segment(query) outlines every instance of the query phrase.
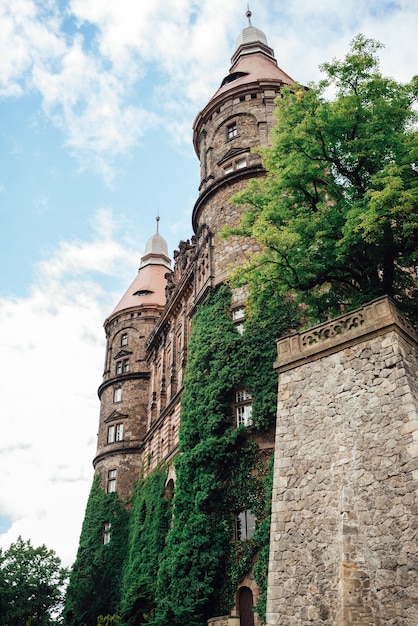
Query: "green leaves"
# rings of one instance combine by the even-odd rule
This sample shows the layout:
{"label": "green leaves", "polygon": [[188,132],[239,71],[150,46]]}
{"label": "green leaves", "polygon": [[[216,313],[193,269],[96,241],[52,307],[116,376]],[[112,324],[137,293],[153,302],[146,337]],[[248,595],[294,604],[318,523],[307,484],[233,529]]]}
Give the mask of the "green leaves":
{"label": "green leaves", "polygon": [[[77,556],[70,575],[70,581],[67,592],[64,616],[65,623],[69,626],[96,626],[98,616],[112,615],[116,613],[120,599],[122,572],[127,550],[127,540],[128,512],[123,506],[116,493],[107,494],[99,487],[99,477],[95,476],[86,509]],[[104,544],[103,539],[104,524],[110,522],[110,540],[109,544]]]}
{"label": "green leaves", "polygon": [[[261,246],[261,251],[249,258],[245,266],[236,270],[232,279],[235,284],[249,284],[252,307],[261,310],[267,301],[275,302],[286,296],[300,306],[300,312],[307,323],[320,321],[385,293],[394,297],[404,312],[416,315],[416,277],[411,270],[415,263],[418,238],[417,197],[418,171],[417,134],[412,127],[417,118],[413,106],[417,96],[417,78],[405,86],[381,75],[376,54],[381,45],[360,35],[352,43],[351,50],[344,60],[324,64],[325,80],[307,89],[297,84],[283,89],[282,98],[277,101],[277,122],[272,134],[272,146],[261,151],[267,175],[265,180],[251,183],[234,201],[248,207],[238,225],[223,233],[253,237]],[[331,102],[325,95],[331,88],[336,95]]]}
{"label": "green leaves", "polygon": [[61,561],[53,550],[48,550],[45,545],[34,548],[29,540],[25,542],[20,536],[5,552],[0,551],[0,624],[7,626],[21,626],[28,623],[38,626],[51,626],[56,623],[56,617],[61,612],[63,605],[63,588],[68,577],[68,571],[61,567]]}

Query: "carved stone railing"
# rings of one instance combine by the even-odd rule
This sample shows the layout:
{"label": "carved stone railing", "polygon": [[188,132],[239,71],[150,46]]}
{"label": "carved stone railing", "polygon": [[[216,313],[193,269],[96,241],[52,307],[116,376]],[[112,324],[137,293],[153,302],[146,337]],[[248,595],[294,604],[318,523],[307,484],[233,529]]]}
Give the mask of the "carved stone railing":
{"label": "carved stone railing", "polygon": [[345,344],[349,345],[361,341],[367,336],[372,336],[396,328],[405,336],[418,342],[418,334],[416,329],[399,313],[394,302],[386,295],[362,307],[330,321],[300,332],[296,332],[278,340],[277,345],[278,356],[275,366],[279,373],[295,367],[301,364],[341,349]]}

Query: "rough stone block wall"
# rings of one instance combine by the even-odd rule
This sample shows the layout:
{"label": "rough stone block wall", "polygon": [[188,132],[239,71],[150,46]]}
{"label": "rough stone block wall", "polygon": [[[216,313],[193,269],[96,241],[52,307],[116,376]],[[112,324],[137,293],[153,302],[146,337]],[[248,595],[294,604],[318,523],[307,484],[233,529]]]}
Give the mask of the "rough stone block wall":
{"label": "rough stone block wall", "polygon": [[319,327],[316,331],[278,342],[279,393],[276,440],[267,613],[267,624],[285,626],[298,624],[360,626],[382,625],[413,626],[418,625],[418,381],[417,335],[408,324],[404,324],[389,300],[381,299],[337,324]]}

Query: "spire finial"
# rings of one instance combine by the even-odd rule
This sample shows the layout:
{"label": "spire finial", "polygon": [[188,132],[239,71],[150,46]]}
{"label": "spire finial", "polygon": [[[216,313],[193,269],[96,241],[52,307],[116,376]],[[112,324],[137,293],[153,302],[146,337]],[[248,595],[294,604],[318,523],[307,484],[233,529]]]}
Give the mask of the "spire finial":
{"label": "spire finial", "polygon": [[252,27],[251,19],[252,13],[249,7],[249,3],[247,3],[247,9],[246,16],[248,19],[249,27]]}
{"label": "spire finial", "polygon": [[156,225],[156,234],[159,234],[159,222],[160,220],[159,213],[157,210]]}

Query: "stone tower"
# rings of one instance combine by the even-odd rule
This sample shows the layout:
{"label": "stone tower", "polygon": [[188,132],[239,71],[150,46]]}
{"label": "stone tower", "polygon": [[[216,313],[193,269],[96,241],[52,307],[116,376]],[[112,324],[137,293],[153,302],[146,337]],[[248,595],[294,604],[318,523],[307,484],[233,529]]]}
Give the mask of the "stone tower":
{"label": "stone tower", "polygon": [[149,396],[150,373],[145,356],[145,342],[162,311],[165,303],[165,274],[171,269],[166,242],[158,232],[158,217],[157,219],[157,232],[149,239],[136,277],[122,298],[104,324],[107,341],[103,381],[98,390],[100,401],[100,416],[97,449],[97,453],[93,463],[96,473],[100,474],[102,488],[107,492],[117,491],[122,500],[129,497],[140,473],[142,446],[147,427],[147,411]]}
{"label": "stone tower", "polygon": [[202,111],[196,117],[193,130],[193,140],[196,153],[200,161],[200,193],[193,210],[192,222],[196,235],[206,224],[213,236],[212,272],[214,285],[218,284],[225,279],[229,266],[242,263],[243,243],[230,237],[226,242],[216,235],[223,225],[236,223],[242,209],[230,203],[230,198],[244,187],[248,179],[264,175],[260,156],[252,152],[252,148],[269,145],[270,132],[275,122],[274,111],[274,100],[279,96],[282,85],[295,82],[277,64],[273,50],[268,45],[265,33],[251,25],[251,12],[247,11],[248,25],[238,37],[231,67],[219,88]]}

